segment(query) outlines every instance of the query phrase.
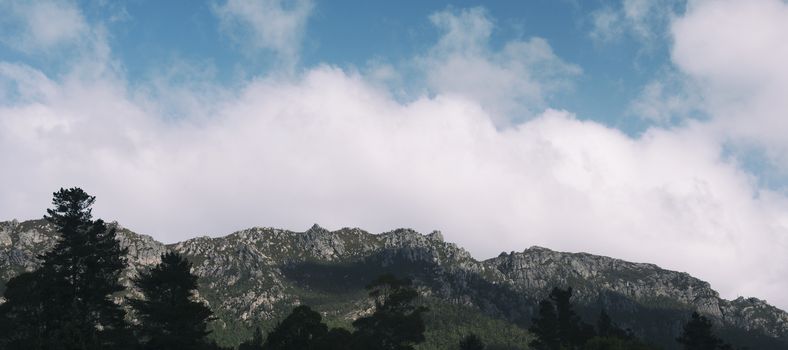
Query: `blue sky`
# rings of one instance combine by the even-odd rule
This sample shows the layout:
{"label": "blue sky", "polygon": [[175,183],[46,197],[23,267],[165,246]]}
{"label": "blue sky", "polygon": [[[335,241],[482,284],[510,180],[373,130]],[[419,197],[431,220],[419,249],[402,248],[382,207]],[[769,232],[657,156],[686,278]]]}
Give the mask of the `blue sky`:
{"label": "blue sky", "polygon": [[[493,50],[500,49],[508,40],[538,37],[546,39],[555,53],[566,61],[580,66],[583,73],[573,79],[572,87],[549,96],[551,107],[580,111],[579,118],[596,120],[634,134],[642,132],[650,123],[634,115],[630,107],[644,86],[670,66],[669,48],[666,44],[661,22],[649,29],[656,38],[645,42],[639,37],[623,33],[610,40],[599,40],[590,34],[594,29],[593,13],[613,9],[617,4],[612,1],[539,1],[518,2],[439,1],[387,1],[315,3],[305,23],[302,42],[293,44],[299,46],[297,69],[301,70],[323,64],[327,64],[349,69],[362,69],[372,62],[390,64],[402,68],[407,67],[411,57],[425,53],[439,38],[441,33],[429,20],[431,14],[449,9],[483,8],[494,26],[488,46]],[[184,62],[203,68],[208,79],[231,86],[241,81],[276,70],[280,62],[275,50],[246,50],[224,33],[215,11],[218,3],[186,1],[133,1],[123,5],[83,0],[79,3],[86,21],[105,26],[114,58],[122,65],[123,73],[130,82],[143,84],[176,62]],[[46,73],[57,74],[65,68],[55,57],[42,58],[38,54],[24,55],[3,46],[1,53],[8,59],[37,62]],[[284,1],[283,7],[296,5]],[[680,12],[681,6],[675,5],[675,11]]]}
{"label": "blue sky", "polygon": [[0,163],[13,170],[0,172],[0,219],[41,217],[55,188],[79,185],[98,197],[95,214],[169,243],[202,235],[218,236],[256,225],[304,230],[316,222],[327,228],[360,227],[376,233],[407,226],[426,233],[436,228],[480,259],[534,245],[569,251],[582,251],[654,263],[706,279],[726,297],[759,296],[785,308],[788,267],[788,198],[786,194],[788,83],[788,4],[781,0],[714,0],[504,1],[500,2],[241,0],[119,2],[51,0],[33,2],[0,0]]}
{"label": "blue sky", "polygon": [[[589,33],[593,26],[590,13],[614,6],[611,2],[537,1],[515,2],[377,1],[341,1],[330,4],[316,3],[307,23],[298,67],[305,68],[325,63],[346,68],[363,68],[373,60],[407,66],[409,58],[423,53],[438,40],[441,32],[428,20],[431,14],[448,9],[483,7],[496,26],[488,46],[499,49],[507,40],[537,36],[547,39],[557,55],[583,68],[583,74],[573,82],[573,88],[550,97],[552,106],[584,112],[580,117],[603,121],[631,133],[642,132],[646,123],[632,115],[628,106],[644,85],[669,64],[668,48],[660,42],[644,44],[635,38],[624,35],[608,42],[596,41]],[[163,6],[157,2],[144,1],[126,8],[131,19],[119,24],[117,49],[131,78],[148,76],[153,66],[158,68],[162,60],[182,59],[211,66],[218,80],[231,83],[240,75],[254,75],[271,69],[276,63],[276,53],[262,51],[247,55],[234,43],[222,35],[210,3],[170,2]]]}

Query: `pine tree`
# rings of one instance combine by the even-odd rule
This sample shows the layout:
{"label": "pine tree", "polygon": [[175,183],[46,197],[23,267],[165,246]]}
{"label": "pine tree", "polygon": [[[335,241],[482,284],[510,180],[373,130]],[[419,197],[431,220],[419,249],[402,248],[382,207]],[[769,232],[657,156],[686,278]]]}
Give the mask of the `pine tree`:
{"label": "pine tree", "polygon": [[281,322],[269,333],[266,341],[263,347],[264,350],[314,349],[316,344],[320,338],[324,337],[328,332],[327,326],[322,321],[321,315],[304,304],[295,308],[288,317]]}
{"label": "pine tree", "polygon": [[193,295],[198,287],[198,278],[190,272],[191,264],[180,255],[173,252],[162,254],[161,262],[150,270],[142,273],[134,281],[137,286],[144,296],[144,299],[131,300],[130,303],[141,323],[138,329],[139,336],[146,349],[158,349],[162,350],[177,349],[206,349],[214,346],[205,338],[210,333],[207,329],[207,322],[211,319],[212,311],[205,305],[193,299]]}
{"label": "pine tree", "polygon": [[684,350],[706,350],[729,349],[730,345],[726,344],[713,333],[713,325],[710,320],[694,311],[689,321],[684,325],[682,334],[675,340],[680,344]]}
{"label": "pine tree", "polygon": [[126,264],[125,259],[126,250],[121,248],[115,237],[115,227],[109,227],[101,220],[92,220],[91,206],[96,199],[79,188],[61,189],[53,195],[53,209],[48,209],[45,218],[55,229],[59,236],[59,240],[51,251],[41,256],[42,267],[34,273],[20,278],[19,283],[5,292],[12,302],[5,309],[0,318],[13,317],[22,329],[18,341],[30,334],[47,334],[38,338],[35,346],[50,349],[100,349],[129,347],[131,338],[124,320],[125,313],[121,307],[111,299],[114,294],[124,289],[118,280]]}
{"label": "pine tree", "polygon": [[10,279],[6,286],[4,295],[6,302],[0,306],[0,349],[43,349],[46,332],[43,322],[44,315],[43,304],[43,295],[48,288],[44,285],[45,279],[40,276],[40,271],[23,273]]}
{"label": "pine tree", "polygon": [[564,290],[558,288],[554,288],[550,295],[551,300],[555,306],[558,319],[558,332],[564,346],[571,348],[576,348],[580,346],[595,335],[592,327],[581,320],[574,310],[571,303],[571,298],[573,291],[571,287]]}
{"label": "pine tree", "polygon": [[601,310],[596,324],[596,329],[598,337],[611,337],[623,339],[629,339],[634,337],[629,330],[624,330],[614,323],[610,317],[605,310]]}
{"label": "pine tree", "polygon": [[565,289],[553,288],[548,299],[540,301],[538,317],[532,320],[532,326],[528,329],[538,337],[529,344],[534,348],[541,350],[570,349],[578,349],[595,335],[593,327],[581,321],[573,309],[571,304],[572,288]]}
{"label": "pine tree", "polygon": [[459,345],[459,350],[484,350],[485,346],[483,342],[480,337],[475,334],[471,333],[461,339]]}
{"label": "pine tree", "polygon": [[341,328],[332,328],[322,337],[316,340],[313,350],[347,350],[352,342],[353,337],[352,333],[345,329]]}
{"label": "pine tree", "polygon": [[612,320],[605,310],[602,310],[599,315],[597,322],[597,334],[602,337],[608,337],[613,335],[613,333],[616,333],[617,327],[614,325]]}
{"label": "pine tree", "polygon": [[530,347],[539,350],[555,350],[560,349],[561,339],[558,330],[558,319],[555,308],[552,302],[548,300],[542,300],[539,305],[538,315],[532,320],[532,324],[528,330],[535,335],[535,339],[530,342]]}
{"label": "pine tree", "polygon": [[391,275],[383,275],[374,281],[367,288],[371,297],[375,298],[375,310],[372,315],[360,318],[352,323],[356,330],[353,335],[356,348],[361,349],[400,350],[413,350],[415,345],[424,341],[425,326],[422,314],[428,310],[424,307],[416,306],[414,302],[418,295],[417,291],[412,288],[412,282],[407,279],[398,279]]}
{"label": "pine tree", "polygon": [[264,342],[262,331],[259,327],[257,327],[251,339],[249,339],[239,345],[238,350],[262,350]]}
{"label": "pine tree", "polygon": [[114,227],[109,227],[101,220],[92,221],[92,207],[96,197],[89,195],[80,188],[62,189],[54,193],[53,202],[54,208],[48,210],[45,219],[55,226],[61,237],[54,249],[42,256],[43,263],[42,267],[44,276],[53,280],[53,293],[45,306],[46,312],[53,324],[47,326],[50,331],[51,347],[98,349],[122,346],[127,340],[128,331],[124,319],[125,311],[111,299],[112,294],[125,290],[119,281],[122,272],[126,265],[126,249],[122,249],[116,239],[116,231]]}

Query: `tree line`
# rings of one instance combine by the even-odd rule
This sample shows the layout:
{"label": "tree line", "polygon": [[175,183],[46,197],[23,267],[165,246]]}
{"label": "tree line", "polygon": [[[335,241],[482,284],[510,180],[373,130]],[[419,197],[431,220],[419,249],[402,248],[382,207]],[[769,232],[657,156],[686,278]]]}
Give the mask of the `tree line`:
{"label": "tree line", "polygon": [[53,249],[38,257],[42,264],[36,271],[22,273],[8,281],[4,294],[5,302],[0,307],[0,349],[176,349],[216,349],[216,345],[207,340],[207,323],[213,314],[209,308],[191,297],[197,288],[197,277],[190,273],[191,264],[176,253],[164,253],[160,263],[149,270],[142,272],[132,281],[143,296],[129,299],[130,315],[115,299],[125,289],[120,280],[126,261],[127,249],[121,247],[116,238],[116,228],[92,217],[92,206],[96,198],[77,188],[61,189],[53,195],[53,208],[47,210],[45,218],[55,229],[59,237]]}
{"label": "tree line", "polygon": [[[623,329],[612,320],[605,310],[600,311],[595,327],[581,320],[574,310],[571,301],[572,287],[566,289],[554,288],[546,299],[540,302],[537,316],[533,319],[529,331],[536,336],[529,344],[532,349],[539,350],[652,350],[657,348],[641,340],[629,329]],[[734,350],[733,346],[725,342],[716,335],[711,321],[697,312],[693,312],[688,322],[683,327],[682,332],[676,341],[682,350]]]}
{"label": "tree line", "polygon": [[[61,189],[53,194],[52,206],[44,217],[55,229],[59,237],[53,249],[39,257],[42,266],[34,271],[22,273],[8,281],[0,309],[0,349],[62,350],[125,349],[165,350],[174,349],[215,350],[222,349],[209,338],[208,323],[214,319],[210,308],[195,298],[199,280],[191,271],[191,263],[175,252],[163,253],[160,263],[134,277],[132,282],[141,295],[130,295],[127,310],[119,303],[120,295],[126,290],[120,281],[126,262],[127,249],[121,247],[116,237],[116,227],[92,216],[92,206],[96,199],[79,188]],[[429,310],[417,302],[419,294],[409,279],[400,279],[392,275],[382,275],[366,287],[374,304],[372,311],[352,322],[353,331],[342,328],[328,328],[320,314],[305,305],[298,306],[266,335],[258,327],[251,338],[239,345],[238,350],[361,350],[368,349],[391,350],[412,350],[425,340],[424,314]],[[538,350],[649,350],[654,348],[637,338],[632,331],[619,328],[605,311],[601,312],[595,326],[584,323],[574,311],[571,303],[572,289],[554,288],[547,299],[541,301],[529,330],[535,336],[529,347]],[[677,341],[686,350],[729,350],[734,349],[713,334],[712,322],[694,312]],[[463,350],[484,350],[484,340],[474,334],[467,334],[456,347]]]}
{"label": "tree line", "polygon": [[[126,289],[119,280],[126,265],[126,249],[121,247],[116,237],[116,228],[92,217],[92,206],[96,199],[79,188],[61,189],[53,194],[53,209],[48,209],[45,218],[55,229],[59,236],[54,249],[40,256],[41,267],[34,271],[22,273],[8,281],[4,295],[5,302],[0,307],[0,349],[61,350],[125,349],[176,350],[209,350],[220,349],[209,337],[208,324],[213,318],[211,309],[194,298],[199,279],[191,272],[191,264],[179,254],[171,252],[162,255],[160,263],[131,280],[141,295],[129,297],[129,314],[115,298]],[[264,338],[259,327],[251,339],[241,344],[240,349],[301,349],[305,350],[364,349],[409,350],[424,340],[425,327],[422,315],[428,309],[415,303],[418,294],[410,280],[383,274],[366,287],[374,303],[374,312],[353,321],[354,332],[341,328],[328,329],[319,314],[307,306],[298,306]]]}
{"label": "tree line", "polygon": [[415,303],[418,293],[413,287],[410,280],[397,278],[389,274],[379,277],[366,287],[374,301],[374,310],[371,314],[358,318],[352,324],[355,331],[351,332],[343,328],[329,328],[322,322],[321,315],[305,305],[296,307],[290,315],[276,325],[264,340],[259,327],[252,339],[240,345],[239,350],[288,350],[292,349],[315,350],[375,349],[396,350],[413,350],[414,346],[424,341],[425,326],[422,315],[428,309]]}

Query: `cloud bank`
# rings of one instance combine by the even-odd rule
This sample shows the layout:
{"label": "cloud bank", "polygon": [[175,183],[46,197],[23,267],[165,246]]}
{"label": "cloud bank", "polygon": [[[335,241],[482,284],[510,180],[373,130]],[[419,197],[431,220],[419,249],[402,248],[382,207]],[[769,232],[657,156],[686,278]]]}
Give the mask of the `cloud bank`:
{"label": "cloud bank", "polygon": [[[752,294],[787,307],[788,196],[762,187],[725,150],[733,136],[765,135],[763,147],[781,150],[782,113],[766,107],[785,106],[775,95],[788,79],[763,67],[758,54],[781,55],[785,46],[780,37],[786,5],[779,1],[762,1],[743,9],[733,2],[694,5],[672,24],[676,69],[690,79],[697,79],[704,108],[715,117],[702,121],[689,119],[674,127],[654,127],[636,137],[567,111],[550,109],[544,97],[581,72],[580,68],[557,57],[543,38],[512,41],[497,51],[486,44],[494,23],[483,10],[446,10],[429,18],[443,36],[416,60],[429,73],[427,83],[434,92],[403,101],[372,76],[327,65],[306,68],[296,74],[259,76],[233,89],[209,85],[211,98],[193,98],[187,102],[189,118],[168,118],[164,112],[173,108],[169,97],[157,94],[167,88],[133,87],[103,50],[86,51],[65,74],[52,76],[29,64],[0,62],[0,165],[0,211],[3,217],[32,218],[42,215],[53,190],[63,186],[81,186],[98,197],[96,214],[170,243],[203,234],[222,235],[248,226],[263,225],[301,230],[316,222],[330,228],[356,226],[379,232],[404,226],[426,231],[437,229],[481,259],[532,245],[609,255],[686,271],[709,281],[727,297]],[[721,38],[704,24],[740,17],[772,19],[759,24],[756,40]],[[180,96],[205,94],[204,84],[171,86]],[[696,63],[695,49],[716,53],[709,64]],[[741,56],[741,45],[755,45],[759,53]],[[738,78],[757,89],[736,90]],[[102,47],[102,37],[90,36],[94,47]],[[733,107],[727,94],[742,94]],[[475,84],[490,81],[484,90]],[[516,111],[530,111],[526,119]],[[733,125],[752,124],[748,130]],[[465,70],[467,79],[456,79]]]}

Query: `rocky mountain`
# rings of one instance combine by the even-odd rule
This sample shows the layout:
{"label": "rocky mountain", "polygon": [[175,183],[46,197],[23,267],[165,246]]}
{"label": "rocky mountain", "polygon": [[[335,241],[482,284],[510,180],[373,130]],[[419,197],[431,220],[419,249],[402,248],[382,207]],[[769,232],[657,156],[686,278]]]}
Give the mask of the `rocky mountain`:
{"label": "rocky mountain", "polygon": [[[665,270],[653,264],[634,263],[590,254],[558,252],[534,246],[521,252],[505,253],[485,261],[476,261],[465,249],[444,241],[440,231],[424,235],[405,228],[375,235],[353,227],[330,232],[316,225],[304,232],[295,232],[271,228],[252,228],[217,238],[200,237],[169,245],[119,227],[118,240],[128,248],[129,267],[124,278],[126,283],[140,270],[157,263],[160,255],[168,249],[180,252],[190,259],[201,283],[200,298],[210,305],[219,318],[213,325],[216,338],[225,344],[233,344],[246,337],[254,326],[268,327],[289,312],[293,305],[307,304],[319,310],[333,324],[346,325],[359,315],[370,311],[371,304],[365,297],[364,285],[378,275],[388,272],[412,277],[432,311],[428,319],[439,333],[443,327],[487,327],[509,343],[523,342],[528,336],[522,328],[529,324],[537,301],[545,296],[553,286],[573,286],[580,314],[590,322],[603,307],[622,325],[630,328],[644,338],[671,348],[675,346],[673,341],[691,310],[697,310],[715,321],[732,341],[762,349],[788,349],[788,313],[755,298],[723,299],[708,284],[685,273]],[[38,267],[36,256],[53,247],[56,235],[44,220],[0,222],[0,292],[12,276]],[[429,346],[440,348],[445,335],[434,333]]]}

